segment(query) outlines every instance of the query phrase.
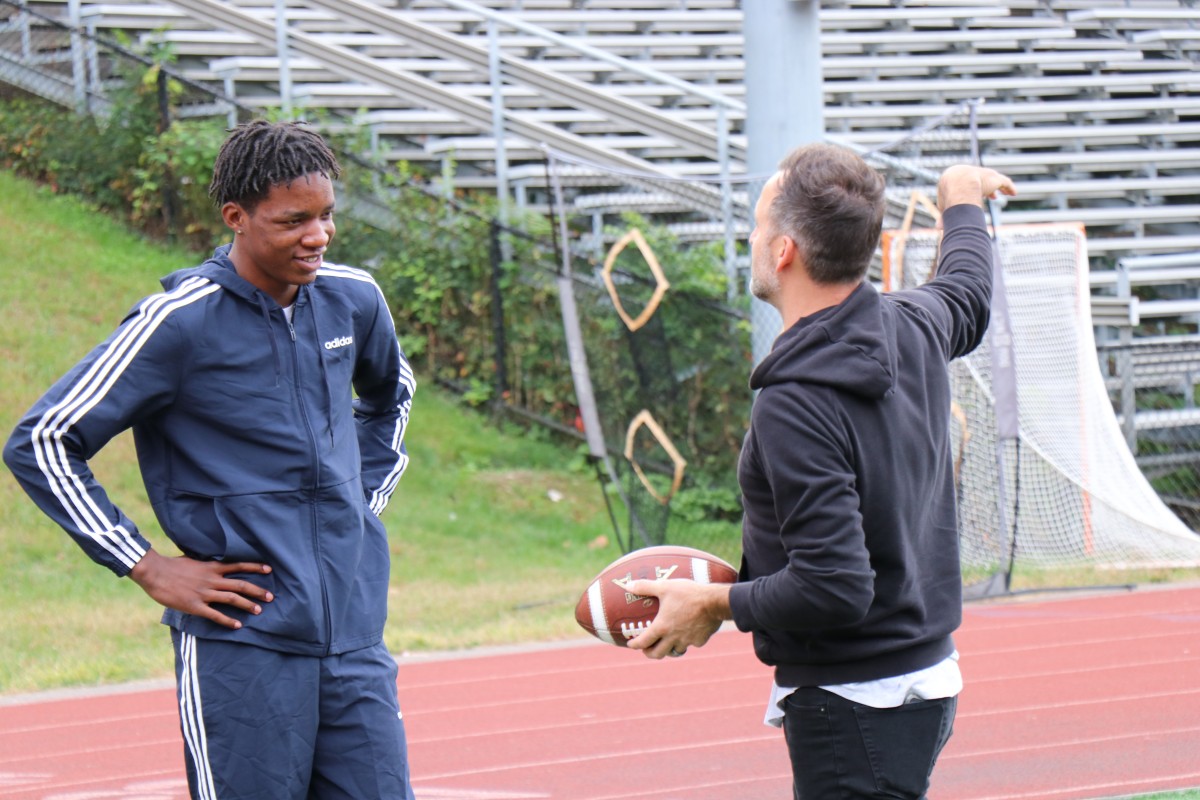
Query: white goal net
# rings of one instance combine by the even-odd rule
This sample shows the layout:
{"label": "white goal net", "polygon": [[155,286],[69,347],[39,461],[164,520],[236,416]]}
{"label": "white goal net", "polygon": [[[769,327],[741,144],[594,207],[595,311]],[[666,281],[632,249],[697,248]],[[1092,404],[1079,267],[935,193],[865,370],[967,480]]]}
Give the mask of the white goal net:
{"label": "white goal net", "polygon": [[[1081,226],[1053,225],[999,226],[999,240],[1013,341],[1020,436],[997,447],[991,351],[986,341],[977,351],[953,364],[955,408],[952,436],[956,450],[962,559],[965,570],[1009,569],[1010,561],[1035,567],[1085,565],[1120,568],[1200,565],[1200,539],[1166,507],[1140,471],[1121,433],[1099,369],[1091,319],[1086,242]],[[927,279],[937,254],[938,231],[924,229],[886,233],[883,239],[886,289],[917,285]]]}

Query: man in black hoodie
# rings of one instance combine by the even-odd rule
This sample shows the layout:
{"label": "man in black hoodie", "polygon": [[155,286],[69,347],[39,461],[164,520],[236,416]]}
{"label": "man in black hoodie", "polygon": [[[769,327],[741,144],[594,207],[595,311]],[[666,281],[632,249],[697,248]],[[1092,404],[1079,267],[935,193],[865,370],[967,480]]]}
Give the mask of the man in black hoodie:
{"label": "man in black hoodie", "polygon": [[726,618],[753,635],[757,656],[776,671],[766,720],[785,729],[797,798],[923,798],[937,757],[950,735],[961,681],[952,634],[961,622],[961,581],[950,441],[949,360],[969,353],[981,342],[988,324],[993,253],[981,210],[985,198],[1016,192],[1010,179],[990,169],[961,165],[946,169],[937,186],[943,236],[937,278],[916,289],[880,294],[865,279],[880,236],[884,207],[884,179],[858,156],[842,148],[814,143],[790,153],[760,193],[752,236],[751,292],[780,310],[784,329],[750,379],[757,396],[737,472],[744,502],[742,576],[732,587],[679,580],[631,583],[630,592],[660,597],[661,607],[653,626],[629,645],[653,658],[682,655],[689,646],[702,646]]}

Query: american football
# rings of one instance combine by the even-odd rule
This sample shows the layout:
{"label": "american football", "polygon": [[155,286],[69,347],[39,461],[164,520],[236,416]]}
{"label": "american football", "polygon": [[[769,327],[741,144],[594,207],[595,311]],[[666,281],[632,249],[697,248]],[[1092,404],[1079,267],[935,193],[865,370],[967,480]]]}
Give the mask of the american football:
{"label": "american football", "polygon": [[578,601],[575,612],[576,620],[580,626],[604,642],[624,647],[653,621],[658,609],[658,598],[634,595],[624,590],[625,583],[635,580],[689,579],[702,583],[732,583],[737,581],[737,570],[722,559],[700,550],[683,546],[661,545],[636,550],[614,561],[597,575]]}

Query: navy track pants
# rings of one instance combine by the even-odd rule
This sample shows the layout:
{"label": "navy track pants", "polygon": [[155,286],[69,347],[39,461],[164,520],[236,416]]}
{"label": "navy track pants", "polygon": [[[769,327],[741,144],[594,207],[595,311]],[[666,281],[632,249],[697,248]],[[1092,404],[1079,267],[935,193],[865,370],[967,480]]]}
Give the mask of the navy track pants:
{"label": "navy track pants", "polygon": [[397,699],[395,662],[383,644],[325,657],[295,655],[221,640],[201,639],[173,630],[179,710],[191,796],[197,800],[330,800],[341,799],[414,800],[409,775],[405,729]]}

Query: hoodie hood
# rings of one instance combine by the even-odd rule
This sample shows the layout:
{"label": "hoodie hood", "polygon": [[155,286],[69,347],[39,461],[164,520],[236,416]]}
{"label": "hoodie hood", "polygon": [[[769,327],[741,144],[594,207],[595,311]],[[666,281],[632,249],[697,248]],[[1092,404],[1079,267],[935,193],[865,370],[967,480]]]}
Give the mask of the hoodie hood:
{"label": "hoodie hood", "polygon": [[178,270],[161,278],[160,282],[166,291],[171,291],[190,278],[199,277],[208,279],[239,296],[257,305],[261,305],[271,300],[263,292],[238,274],[229,256],[232,244],[224,244],[215,249],[211,257],[199,265]]}
{"label": "hoodie hood", "polygon": [[824,385],[867,398],[883,398],[892,392],[896,373],[894,328],[885,324],[882,298],[873,286],[863,281],[843,302],[801,319],[777,338],[771,352],[752,373],[750,385],[755,391],[774,384],[793,382]]}
{"label": "hoodie hood", "polygon": [[[226,244],[216,248],[211,257],[198,266],[181,269],[162,277],[159,281],[166,291],[171,291],[189,279],[200,278],[209,280],[256,307],[263,321],[266,337],[272,347],[275,385],[279,387],[282,373],[281,354],[272,328],[271,311],[279,305],[264,292],[240,276],[229,256],[232,245]],[[297,293],[296,303],[300,303],[304,293]]]}

